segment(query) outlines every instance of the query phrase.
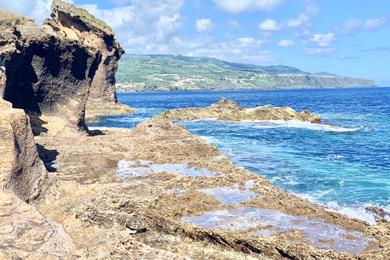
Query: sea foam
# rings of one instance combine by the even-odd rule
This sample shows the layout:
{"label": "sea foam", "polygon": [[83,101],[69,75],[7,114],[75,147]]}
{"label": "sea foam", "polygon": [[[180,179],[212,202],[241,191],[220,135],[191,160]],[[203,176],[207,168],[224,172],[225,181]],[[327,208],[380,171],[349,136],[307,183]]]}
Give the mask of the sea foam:
{"label": "sea foam", "polygon": [[296,120],[290,120],[286,121],[280,120],[260,120],[256,121],[241,121],[243,122],[252,124],[254,127],[259,128],[299,128],[316,131],[332,132],[343,133],[350,132],[354,132],[362,130],[362,128],[349,128],[338,126],[331,125],[327,124],[322,124],[307,122]]}

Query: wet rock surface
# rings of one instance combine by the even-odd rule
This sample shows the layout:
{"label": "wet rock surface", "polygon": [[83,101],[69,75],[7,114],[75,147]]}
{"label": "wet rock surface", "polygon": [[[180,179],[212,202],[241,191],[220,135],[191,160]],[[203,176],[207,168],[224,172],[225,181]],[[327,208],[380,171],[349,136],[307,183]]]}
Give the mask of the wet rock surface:
{"label": "wet rock surface", "polygon": [[138,257],[179,258],[183,257],[224,259],[267,258],[294,258],[299,259],[326,258],[331,259],[380,258],[388,254],[388,224],[382,223],[376,226],[370,226],[363,222],[349,219],[339,214],[326,211],[322,208],[272,186],[267,180],[233,164],[216,149],[190,133],[182,127],[160,119],[154,119],[139,125],[133,130],[104,131],[101,136],[70,138],[65,141],[53,138],[39,137],[38,142],[49,149],[56,148],[59,154],[56,160],[58,181],[48,192],[45,200],[39,203],[39,208],[52,219],[62,224],[78,249],[78,254],[90,258]]}
{"label": "wet rock surface", "polygon": [[[85,129],[84,116],[88,93],[96,91],[98,103],[116,104],[111,86],[121,50],[112,35],[111,29],[86,12],[59,1],[53,1],[53,18],[40,27],[24,17],[0,11],[0,65],[5,65],[7,77],[0,73],[0,94],[17,108],[23,108],[29,116],[6,101],[0,101],[0,150],[1,184],[7,191],[0,191],[0,258],[47,259],[246,259],[386,259],[390,253],[390,225],[383,220],[374,226],[331,212],[273,186],[264,178],[234,165],[214,147],[169,120],[189,120],[208,118],[227,120],[299,120],[315,122],[320,118],[307,112],[297,112],[287,108],[262,107],[253,109],[243,109],[231,101],[223,100],[207,108],[170,111],[142,124],[131,130],[92,131],[89,135],[75,130]],[[52,180],[46,188],[48,175]],[[50,134],[39,134],[49,129]],[[37,135],[34,139],[32,129]]]}
{"label": "wet rock surface", "polygon": [[305,121],[313,123],[320,123],[321,119],[319,115],[314,114],[306,110],[298,112],[291,108],[287,107],[274,107],[269,105],[252,108],[242,108],[234,101],[223,98],[222,99],[206,108],[193,108],[175,109],[164,112],[157,116],[160,118],[172,120],[200,120],[209,119],[233,121],[239,121],[272,120],[294,120]]}

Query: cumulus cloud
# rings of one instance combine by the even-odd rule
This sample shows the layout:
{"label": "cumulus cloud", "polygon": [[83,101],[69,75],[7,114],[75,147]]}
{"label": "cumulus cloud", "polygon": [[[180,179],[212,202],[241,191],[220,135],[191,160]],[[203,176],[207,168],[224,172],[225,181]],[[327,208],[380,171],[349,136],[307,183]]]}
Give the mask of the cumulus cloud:
{"label": "cumulus cloud", "polygon": [[314,47],[310,47],[305,49],[305,52],[310,55],[325,56],[329,56],[329,54],[334,52],[336,50],[330,45],[337,39],[335,34],[330,32],[329,33],[323,34],[313,34],[309,40],[304,43],[307,44],[312,44],[316,45]]}
{"label": "cumulus cloud", "polygon": [[301,14],[298,18],[294,19],[291,19],[287,21],[287,27],[292,28],[296,28],[308,25],[309,21],[309,17],[305,14]]}
{"label": "cumulus cloud", "polygon": [[270,51],[263,48],[264,41],[260,39],[256,39],[251,37],[243,37],[239,38],[236,38],[221,42],[216,41],[210,38],[207,40],[201,38],[197,40],[192,39],[188,40],[183,40],[184,42],[180,43],[180,46],[184,46],[189,45],[188,52],[184,52],[183,55],[196,56],[203,56],[212,57],[225,60],[239,62],[259,64],[272,64],[276,62],[276,59]]}
{"label": "cumulus cloud", "polygon": [[308,3],[305,9],[297,18],[293,19],[289,19],[286,24],[287,27],[290,28],[295,28],[308,27],[310,24],[310,17],[317,13],[319,9],[319,8],[316,4],[311,2],[312,3]]}
{"label": "cumulus cloud", "polygon": [[271,19],[267,19],[260,23],[259,26],[258,26],[261,31],[267,33],[280,31],[280,30],[284,27],[275,20]]}
{"label": "cumulus cloud", "polygon": [[310,41],[315,43],[320,47],[328,47],[330,46],[332,42],[336,40],[336,37],[334,33],[329,33],[325,34],[314,34],[310,40]]}
{"label": "cumulus cloud", "polygon": [[182,27],[183,19],[180,12],[185,0],[132,0],[130,4],[123,6],[106,9],[99,8],[96,4],[80,6],[89,11],[97,17],[107,22],[113,29],[116,33],[117,37],[128,53],[137,53],[164,52],[169,50],[168,44],[177,34]]}
{"label": "cumulus cloud", "polygon": [[295,44],[294,41],[290,40],[282,40],[278,42],[278,46],[281,47],[286,48],[291,47]]}
{"label": "cumulus cloud", "polygon": [[270,10],[279,5],[284,1],[280,0],[213,0],[217,7],[222,10],[229,13],[235,14],[243,12],[250,12],[257,11]]}
{"label": "cumulus cloud", "polygon": [[204,19],[198,19],[196,22],[195,27],[198,32],[202,32],[210,30],[212,30],[214,26],[211,20],[203,18]]}
{"label": "cumulus cloud", "polygon": [[378,17],[380,18],[372,18],[364,20],[362,20],[354,18],[349,20],[344,23],[341,29],[342,33],[347,34],[348,34],[354,33],[360,30],[366,30],[364,31],[374,30],[379,28],[387,24],[387,18],[383,17]]}

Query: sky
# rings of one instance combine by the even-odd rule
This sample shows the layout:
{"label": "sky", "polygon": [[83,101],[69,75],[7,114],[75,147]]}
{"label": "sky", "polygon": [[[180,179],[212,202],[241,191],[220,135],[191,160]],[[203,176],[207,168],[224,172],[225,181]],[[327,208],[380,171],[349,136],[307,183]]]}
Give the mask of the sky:
{"label": "sky", "polygon": [[[390,0],[214,0],[66,0],[86,9],[110,25],[127,53],[146,54],[178,54],[192,56],[208,56],[230,61],[263,65],[280,64],[297,67],[308,72],[328,72],[342,75],[369,78],[375,80],[379,85],[390,86]],[[0,0],[0,7],[32,17],[37,23],[42,23],[45,17],[49,17],[51,0]]]}

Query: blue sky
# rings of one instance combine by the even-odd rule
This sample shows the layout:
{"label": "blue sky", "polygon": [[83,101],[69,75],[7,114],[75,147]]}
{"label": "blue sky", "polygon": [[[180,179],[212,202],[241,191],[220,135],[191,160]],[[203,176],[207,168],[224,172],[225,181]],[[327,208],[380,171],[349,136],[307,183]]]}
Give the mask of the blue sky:
{"label": "blue sky", "polygon": [[[385,0],[252,0],[84,0],[67,0],[85,8],[112,26],[119,40],[128,53],[161,53],[200,56],[209,56],[231,61],[259,64],[281,64],[293,66],[312,72],[325,71],[342,75],[371,78],[375,80],[381,85],[390,86],[390,1]],[[29,8],[25,4],[27,0],[0,0],[0,8],[5,8],[34,17],[39,23],[49,12],[50,0],[28,0]]]}

